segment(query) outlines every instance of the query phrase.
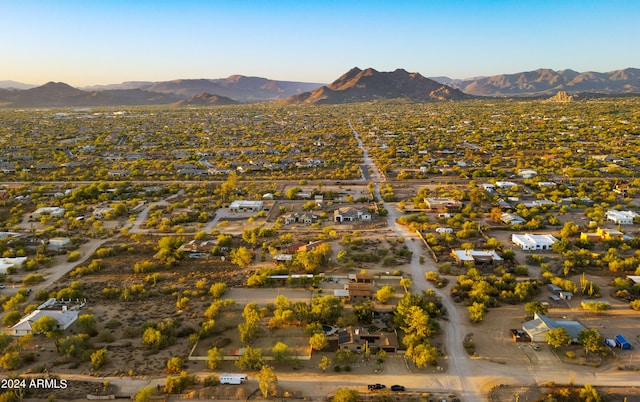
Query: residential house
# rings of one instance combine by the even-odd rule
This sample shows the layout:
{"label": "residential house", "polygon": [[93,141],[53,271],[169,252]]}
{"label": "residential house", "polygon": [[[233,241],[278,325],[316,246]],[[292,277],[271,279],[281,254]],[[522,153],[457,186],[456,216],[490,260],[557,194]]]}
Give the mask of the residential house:
{"label": "residential house", "polygon": [[625,211],[611,210],[606,211],[606,219],[616,224],[633,224],[635,218],[640,218],[640,215],[635,212],[629,210]]}
{"label": "residential house", "polygon": [[58,323],[58,329],[65,330],[77,320],[78,316],[78,310],[86,304],[86,301],[79,301],[75,303],[60,301],[52,298],[38,306],[35,310],[23,317],[20,321],[10,328],[11,335],[16,336],[23,336],[29,334],[34,334],[32,324],[40,318],[46,316],[54,318]]}
{"label": "residential house", "polygon": [[550,250],[553,244],[558,241],[555,237],[549,234],[544,234],[540,235],[534,234],[512,234],[511,239],[514,244],[519,247],[523,250],[527,251],[534,250]]}
{"label": "residential house", "polygon": [[593,242],[594,243],[602,241],[602,237],[601,234],[593,232],[581,232],[580,236],[580,240]]}
{"label": "residential house", "polygon": [[368,329],[347,327],[348,328],[338,331],[338,344],[339,350],[349,350],[355,352],[364,352],[367,347],[374,352],[377,350],[383,350],[388,353],[396,353],[399,346],[397,335],[395,333],[369,332]]}
{"label": "residential house", "polygon": [[317,221],[318,217],[316,215],[309,213],[288,213],[283,216],[284,224],[287,225],[297,223],[311,224]]}
{"label": "residential house", "polygon": [[495,192],[496,187],[494,184],[488,183],[483,183],[481,185],[485,191],[491,193]]}
{"label": "residential house", "polygon": [[532,169],[521,169],[518,171],[518,175],[525,179],[527,179],[532,178],[538,175],[538,172]]}
{"label": "residential house", "polygon": [[495,186],[502,189],[507,188],[511,188],[519,186],[517,185],[519,184],[509,181],[496,181]]}
{"label": "residential house", "polygon": [[178,250],[189,253],[211,253],[214,246],[215,246],[215,242],[207,240],[197,240],[195,239],[181,245]]}
{"label": "residential house", "polygon": [[355,283],[363,283],[372,284],[373,282],[373,276],[370,274],[363,273],[359,273],[357,274],[348,274],[348,278],[350,282]]}
{"label": "residential house", "polygon": [[131,172],[129,170],[121,169],[118,169],[114,170],[109,170],[108,172],[108,176],[111,177],[126,177],[130,176]]}
{"label": "residential house", "polygon": [[369,221],[373,218],[369,212],[356,208],[349,206],[346,207],[342,207],[334,211],[334,222],[340,223],[345,222],[353,222],[357,220],[362,220]]}
{"label": "residential house", "polygon": [[624,184],[619,184],[614,187],[613,192],[620,195],[623,197],[627,197],[629,195],[629,191],[631,187],[629,183],[622,183]]}
{"label": "residential house", "polygon": [[471,249],[465,250],[459,249],[457,250],[452,250],[452,255],[458,264],[462,264],[466,262],[472,262],[476,265],[491,265],[495,262],[503,261],[502,259],[495,251],[491,250],[475,250]]}
{"label": "residential house", "polygon": [[68,246],[71,245],[71,240],[67,237],[55,237],[48,240],[48,248],[54,250],[62,250]]}
{"label": "residential house", "polygon": [[258,212],[264,209],[264,205],[263,201],[236,200],[230,204],[229,209],[232,212]]}
{"label": "residential house", "polygon": [[326,243],[325,241],[316,241],[309,243],[300,245],[297,250],[297,252],[307,252],[315,250],[318,247]]}
{"label": "residential house", "polygon": [[58,207],[43,207],[36,210],[31,214],[31,218],[35,219],[39,219],[42,215],[48,215],[54,217],[63,217],[66,211],[64,208]]}
{"label": "residential house", "polygon": [[620,231],[613,229],[608,229],[598,228],[596,232],[597,236],[598,234],[602,240],[624,240],[624,234]]}
{"label": "residential house", "polygon": [[448,198],[424,198],[423,200],[425,204],[427,209],[434,210],[457,210],[462,207],[462,203],[458,200],[452,198],[446,197]]}
{"label": "residential house", "polygon": [[372,291],[372,283],[350,283],[345,286],[348,291],[348,298],[352,303],[360,301],[367,301],[372,299],[373,292]]}
{"label": "residential house", "polygon": [[526,220],[520,216],[505,212],[506,213],[502,213],[501,218],[500,218],[502,222],[508,225],[515,225],[522,224],[526,223]]}
{"label": "residential house", "polygon": [[546,334],[549,330],[557,328],[564,328],[572,341],[577,342],[580,332],[587,329],[577,321],[565,320],[555,320],[541,314],[535,313],[532,320],[524,322],[522,328],[529,336],[532,342],[546,342]]}
{"label": "residential house", "polygon": [[8,269],[13,268],[17,269],[23,267],[23,266],[27,259],[27,257],[4,257],[0,259],[0,274],[6,274]]}
{"label": "residential house", "polygon": [[587,240],[596,243],[600,242],[604,240],[624,240],[624,233],[618,230],[614,229],[606,229],[598,228],[595,233],[589,232],[584,232],[580,233],[580,240]]}

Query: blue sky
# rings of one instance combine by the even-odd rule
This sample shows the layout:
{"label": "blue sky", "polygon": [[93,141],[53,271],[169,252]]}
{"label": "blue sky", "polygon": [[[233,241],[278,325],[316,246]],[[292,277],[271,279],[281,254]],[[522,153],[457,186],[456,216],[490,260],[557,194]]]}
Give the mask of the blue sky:
{"label": "blue sky", "polygon": [[238,74],[284,80],[328,83],[355,66],[386,71],[401,68],[427,76],[446,76],[459,78],[534,70],[538,68],[571,69],[579,71],[608,71],[630,67],[640,68],[640,0],[475,1],[465,0],[381,1],[281,1],[113,0],[0,0],[0,80],[11,80],[38,85],[50,81],[61,81],[76,86],[143,80],[153,81],[186,78],[220,78]]}

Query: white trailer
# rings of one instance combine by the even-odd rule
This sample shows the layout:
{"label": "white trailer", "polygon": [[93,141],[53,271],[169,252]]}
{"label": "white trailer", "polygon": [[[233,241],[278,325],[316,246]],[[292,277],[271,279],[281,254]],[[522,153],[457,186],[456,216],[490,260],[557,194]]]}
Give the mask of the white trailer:
{"label": "white trailer", "polygon": [[246,381],[248,377],[246,374],[231,374],[225,373],[227,374],[221,374],[220,377],[220,384],[240,384]]}

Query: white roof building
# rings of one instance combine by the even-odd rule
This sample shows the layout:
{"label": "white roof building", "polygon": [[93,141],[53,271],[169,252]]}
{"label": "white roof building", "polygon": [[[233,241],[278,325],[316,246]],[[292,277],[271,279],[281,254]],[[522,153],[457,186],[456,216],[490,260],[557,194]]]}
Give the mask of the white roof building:
{"label": "white roof building", "polygon": [[518,173],[520,176],[526,179],[527,178],[531,178],[537,176],[538,172],[532,169],[520,169]]}
{"label": "white roof building", "polygon": [[6,265],[10,267],[21,268],[26,261],[28,257],[3,257],[5,258],[0,258],[0,265]]}
{"label": "white roof building", "polygon": [[500,218],[503,223],[510,225],[522,224],[526,223],[526,220],[520,216],[505,212],[506,213],[502,213],[501,218]]}
{"label": "white roof building", "polygon": [[64,215],[66,211],[64,208],[58,207],[41,207],[43,208],[39,208],[31,214],[33,218],[38,218],[42,215],[48,215],[56,217],[60,217]]}
{"label": "white roof building", "polygon": [[492,264],[493,262],[502,261],[502,259],[495,251],[491,250],[475,250],[471,249],[467,250],[460,249],[452,250],[452,254],[456,260],[460,263],[469,262],[473,262],[477,264]]}
{"label": "white roof building", "polygon": [[33,333],[32,324],[43,316],[48,316],[58,320],[58,328],[62,330],[66,329],[78,319],[78,311],[62,310],[42,310],[36,309],[21,319],[18,323],[11,327],[12,335],[17,336],[22,336]]}
{"label": "white roof building", "polygon": [[241,212],[239,211],[248,212],[246,211],[254,212],[258,212],[262,210],[264,205],[263,201],[236,200],[231,203],[228,209],[233,212]]}
{"label": "white roof building", "polygon": [[640,218],[640,215],[634,212],[629,210],[625,211],[611,210],[606,211],[606,217],[608,221],[612,221],[616,224],[632,224],[635,218]]}
{"label": "white roof building", "polygon": [[523,323],[522,328],[530,337],[533,342],[546,342],[546,334],[549,330],[557,328],[564,328],[569,336],[573,341],[577,341],[581,331],[586,329],[582,324],[577,321],[565,320],[556,320],[541,314],[535,313],[534,315],[534,319]]}
{"label": "white roof building", "polygon": [[514,244],[519,247],[526,251],[533,250],[550,250],[553,244],[558,241],[555,237],[549,234],[535,235],[537,234],[513,234],[511,239]]}
{"label": "white roof building", "polygon": [[499,188],[508,188],[517,187],[518,185],[518,184],[513,182],[507,181],[496,181],[495,185]]}

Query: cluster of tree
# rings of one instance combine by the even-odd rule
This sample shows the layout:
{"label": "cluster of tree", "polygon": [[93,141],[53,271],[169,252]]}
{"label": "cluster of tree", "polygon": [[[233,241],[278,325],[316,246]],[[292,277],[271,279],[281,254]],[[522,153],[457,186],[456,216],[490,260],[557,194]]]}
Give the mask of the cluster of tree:
{"label": "cluster of tree", "polygon": [[469,268],[466,274],[458,276],[457,281],[451,290],[451,294],[454,299],[459,302],[465,302],[469,307],[469,316],[471,320],[475,322],[482,321],[488,308],[499,306],[501,302],[513,303],[526,302],[539,292],[539,283],[535,281],[517,281],[513,274],[505,272],[499,277],[495,275],[488,275],[484,276],[475,268]]}
{"label": "cluster of tree", "polygon": [[176,343],[177,337],[176,331],[178,326],[174,320],[169,317],[158,323],[152,322],[145,322],[142,327],[143,331],[142,336],[142,344],[149,349],[156,351],[167,347]]}
{"label": "cluster of tree", "polygon": [[439,324],[435,320],[445,314],[441,301],[431,289],[418,295],[407,292],[394,309],[394,321],[405,333],[403,340],[406,350],[405,356],[412,360],[417,367],[425,367],[428,365],[435,365],[439,354],[436,348],[430,344],[429,338],[434,334],[440,330]]}

